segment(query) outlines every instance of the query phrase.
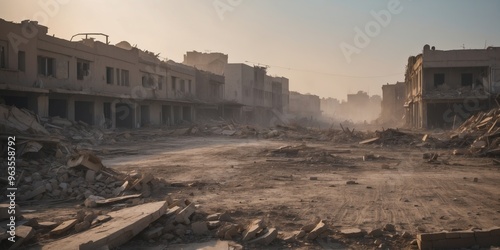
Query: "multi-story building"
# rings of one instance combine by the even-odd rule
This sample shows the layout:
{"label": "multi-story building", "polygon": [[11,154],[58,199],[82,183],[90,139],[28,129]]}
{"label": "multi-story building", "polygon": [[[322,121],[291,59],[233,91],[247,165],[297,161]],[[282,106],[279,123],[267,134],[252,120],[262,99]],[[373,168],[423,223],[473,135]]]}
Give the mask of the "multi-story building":
{"label": "multi-story building", "polygon": [[472,114],[480,110],[489,108],[493,98],[500,92],[500,47],[489,47],[485,49],[465,49],[444,51],[425,45],[421,54],[409,57],[405,76],[406,90],[406,100],[405,104],[406,110],[407,125],[416,128],[449,128],[459,124]]}
{"label": "multi-story building", "polygon": [[395,84],[387,84],[382,86],[382,90],[383,94],[382,96],[381,117],[382,121],[387,122],[401,122],[404,116],[405,112],[404,108],[406,91],[405,90],[405,82],[398,82]]}
{"label": "multi-story building", "polygon": [[321,116],[320,101],[319,96],[308,94],[302,94],[297,92],[291,91],[290,93],[289,112],[299,118],[318,118]]}
{"label": "multi-story building", "polygon": [[82,121],[89,124],[110,127],[133,127],[145,125],[173,124],[186,120],[194,120],[196,102],[190,97],[196,94],[195,69],[185,65],[160,60],[154,53],[138,49],[125,42],[121,42],[115,45],[94,40],[86,35],[82,41],[70,41],[47,35],[48,28],[33,21],[25,21],[17,23],[0,20],[0,100],[9,105],[30,109],[40,116],[59,116],[75,121]]}

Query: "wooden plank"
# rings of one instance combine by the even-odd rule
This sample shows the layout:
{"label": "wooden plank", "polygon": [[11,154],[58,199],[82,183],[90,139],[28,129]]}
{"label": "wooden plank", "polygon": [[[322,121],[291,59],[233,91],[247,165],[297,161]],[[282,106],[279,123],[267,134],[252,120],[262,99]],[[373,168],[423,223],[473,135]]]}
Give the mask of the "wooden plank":
{"label": "wooden plank", "polygon": [[69,249],[92,250],[99,249],[103,247],[115,248],[128,241],[143,230],[150,224],[165,214],[167,206],[167,201],[162,201],[158,202],[148,203],[107,213],[113,219],[101,225],[91,229],[42,246],[42,249]]}
{"label": "wooden plank", "polygon": [[377,137],[374,137],[376,138],[373,138],[361,141],[361,142],[358,143],[360,144],[368,144],[373,143],[379,140],[381,138]]}

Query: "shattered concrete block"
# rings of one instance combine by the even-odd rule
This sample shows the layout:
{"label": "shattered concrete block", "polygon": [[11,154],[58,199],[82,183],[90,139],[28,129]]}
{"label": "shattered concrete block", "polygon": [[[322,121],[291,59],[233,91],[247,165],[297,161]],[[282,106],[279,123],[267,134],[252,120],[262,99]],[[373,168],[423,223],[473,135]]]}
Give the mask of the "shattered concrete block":
{"label": "shattered concrete block", "polygon": [[52,230],[51,230],[49,234],[52,235],[56,235],[61,234],[67,231],[72,228],[76,225],[78,221],[75,219],[71,219],[73,220],[69,220],[62,223],[58,226]]}
{"label": "shattered concrete block", "polygon": [[245,231],[243,232],[242,236],[243,236],[242,240],[245,241],[247,241],[253,239],[258,232],[262,230],[265,226],[264,221],[260,219],[252,221]]}
{"label": "shattered concrete block", "polygon": [[175,218],[178,223],[190,224],[190,220],[189,218],[195,211],[196,210],[195,205],[194,203],[191,203],[179,212],[176,216],[176,218]]}
{"label": "shattered concrete block", "polygon": [[174,207],[168,209],[166,213],[167,216],[170,216],[178,214],[182,209],[182,208],[178,206],[174,206]]}
{"label": "shattered concrete block", "polygon": [[306,239],[309,240],[313,240],[317,238],[321,233],[325,232],[328,228],[326,224],[322,221],[320,221],[312,231],[308,234],[307,233]]}
{"label": "shattered concrete block", "polygon": [[278,230],[275,228],[269,228],[266,233],[253,240],[249,241],[250,244],[254,244],[267,245],[271,243],[276,238],[278,234]]}
{"label": "shattered concrete block", "polygon": [[228,236],[229,236],[232,238],[233,235],[237,234],[239,230],[239,226],[231,223],[229,223],[227,224],[222,226],[217,230],[216,235],[217,237],[222,239],[226,238],[226,233],[229,232]]}
{"label": "shattered concrete block", "polygon": [[84,220],[83,222],[76,224],[74,228],[76,233],[81,232],[87,230],[89,227],[90,229],[90,222]]}
{"label": "shattered concrete block", "polygon": [[362,237],[365,233],[366,232],[358,228],[346,228],[348,229],[343,229],[340,231],[343,236],[349,238],[355,238]]}
{"label": "shattered concrete block", "polygon": [[304,237],[305,235],[306,237],[306,231],[302,230],[301,230],[297,232],[295,237],[298,239],[300,239]]}

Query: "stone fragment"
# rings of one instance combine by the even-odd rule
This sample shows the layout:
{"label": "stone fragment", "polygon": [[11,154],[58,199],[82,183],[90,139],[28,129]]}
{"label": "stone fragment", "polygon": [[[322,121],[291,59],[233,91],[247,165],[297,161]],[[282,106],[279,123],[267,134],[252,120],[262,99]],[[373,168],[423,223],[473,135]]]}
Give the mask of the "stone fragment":
{"label": "stone fragment", "polygon": [[76,233],[81,232],[87,230],[89,227],[90,229],[90,222],[84,220],[84,221],[77,224],[76,224],[74,228]]}
{"label": "stone fragment", "polygon": [[340,231],[343,236],[349,238],[355,238],[362,237],[365,233],[364,231],[358,228],[346,228],[348,229],[343,229]]}
{"label": "stone fragment", "polygon": [[313,240],[317,238],[321,233],[325,232],[328,228],[326,224],[322,221],[320,221],[312,231],[306,236],[307,240]]}
{"label": "stone fragment", "polygon": [[243,241],[247,241],[253,239],[258,232],[264,228],[264,221],[260,219],[252,221],[248,226],[247,229],[243,232],[242,237],[243,237],[242,239]]}
{"label": "stone fragment", "polygon": [[276,238],[278,234],[278,230],[275,228],[271,228],[267,230],[267,232],[260,236],[248,242],[251,244],[254,244],[267,245],[271,243]]}

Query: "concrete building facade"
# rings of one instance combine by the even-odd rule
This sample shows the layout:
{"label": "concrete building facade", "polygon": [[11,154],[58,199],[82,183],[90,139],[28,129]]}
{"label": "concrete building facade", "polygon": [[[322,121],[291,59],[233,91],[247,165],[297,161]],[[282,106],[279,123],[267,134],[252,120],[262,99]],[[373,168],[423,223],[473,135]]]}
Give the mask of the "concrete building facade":
{"label": "concrete building facade", "polygon": [[126,127],[131,128],[139,126],[167,124],[172,125],[183,120],[195,120],[195,103],[189,96],[196,94],[195,71],[192,67],[159,60],[155,54],[132,47],[126,42],[111,45],[87,37],[77,42],[62,39],[47,35],[48,28],[33,21],[25,21],[17,23],[0,20],[0,79],[1,101],[6,104],[29,109],[43,117],[58,116],[95,125],[112,128],[117,127]]}
{"label": "concrete building facade", "polygon": [[500,91],[500,47],[490,47],[486,49],[440,50],[425,44],[422,54],[409,57],[405,76],[406,92],[406,102],[405,102],[407,125],[414,128],[450,128],[458,125],[471,115],[481,110],[488,109],[496,96]]}
{"label": "concrete building facade", "polygon": [[302,94],[297,92],[291,91],[290,93],[289,112],[299,118],[319,118],[321,115],[320,100],[319,96],[308,94]]}
{"label": "concrete building facade", "polygon": [[382,95],[381,114],[381,118],[383,122],[394,122],[398,123],[402,122],[404,123],[403,119],[405,112],[404,106],[406,97],[405,82],[398,82],[395,84],[387,84],[382,86]]}

